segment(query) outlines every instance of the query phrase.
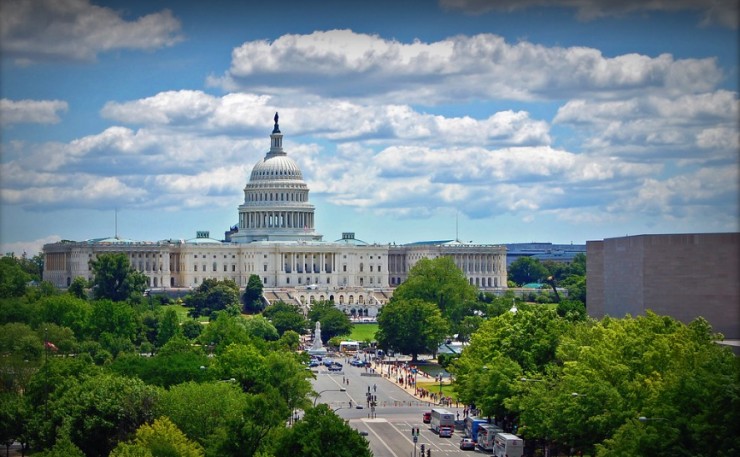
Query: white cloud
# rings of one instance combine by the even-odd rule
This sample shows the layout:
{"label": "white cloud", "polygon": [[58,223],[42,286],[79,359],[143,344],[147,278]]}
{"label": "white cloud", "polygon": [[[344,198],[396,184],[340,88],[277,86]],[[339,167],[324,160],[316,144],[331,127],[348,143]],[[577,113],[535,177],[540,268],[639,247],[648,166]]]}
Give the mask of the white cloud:
{"label": "white cloud", "polygon": [[663,12],[696,11],[702,15],[701,24],[706,25],[716,24],[731,28],[738,28],[738,3],[734,0],[720,0],[716,1],[694,0],[647,1],[641,0],[513,0],[438,0],[442,7],[454,10],[461,10],[470,14],[481,14],[493,11],[502,12],[510,12],[539,6],[568,8],[576,10],[579,19],[587,21],[608,16],[615,16],[619,17],[636,13]]}
{"label": "white cloud", "polygon": [[597,49],[581,47],[548,47],[523,41],[511,45],[498,35],[456,36],[432,43],[417,42],[405,43],[347,30],[329,30],[303,35],[284,35],[273,41],[254,41],[245,43],[233,51],[231,69],[221,78],[210,77],[209,83],[233,90],[300,96],[306,93],[329,98],[353,98],[366,101],[383,99],[386,103],[417,103],[425,105],[483,99],[554,100],[588,94],[602,98],[612,98],[645,93],[700,93],[714,89],[723,76],[714,59],[675,59],[669,53],[653,57],[635,54],[606,57]]}
{"label": "white cloud", "polygon": [[93,5],[87,0],[4,0],[3,13],[0,17],[0,49],[19,63],[30,63],[54,59],[93,60],[99,53],[119,49],[132,49],[151,50],[172,45],[181,40],[180,23],[168,9],[140,17],[132,21],[126,20],[120,13],[109,8]]}
{"label": "white cloud", "polygon": [[60,120],[59,113],[68,111],[68,105],[66,101],[56,100],[12,100],[4,98],[0,100],[0,125],[7,125],[25,123],[52,124],[58,123]]}
{"label": "white cloud", "polygon": [[737,93],[723,90],[699,94],[687,94],[676,97],[650,96],[613,101],[604,101],[580,99],[571,100],[560,107],[553,123],[574,126],[583,137],[583,143],[586,148],[611,155],[636,155],[655,160],[696,157],[697,148],[703,149],[714,158],[727,161],[737,161],[738,139],[737,126],[740,121]]}
{"label": "white cloud", "polygon": [[57,235],[51,235],[46,237],[34,240],[13,242],[11,243],[4,243],[0,244],[0,252],[4,255],[12,252],[17,257],[21,257],[25,252],[28,257],[31,257],[41,252],[44,244],[59,242],[62,238]]}

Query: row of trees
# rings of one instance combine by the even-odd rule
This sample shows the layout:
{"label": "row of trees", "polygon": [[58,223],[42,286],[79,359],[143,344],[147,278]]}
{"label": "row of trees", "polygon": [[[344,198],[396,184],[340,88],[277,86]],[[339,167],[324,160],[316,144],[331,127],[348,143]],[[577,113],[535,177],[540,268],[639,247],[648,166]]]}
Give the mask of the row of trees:
{"label": "row of trees", "polygon": [[473,336],[470,344],[449,368],[455,375],[457,393],[462,401],[476,405],[487,416],[517,431],[526,439],[564,452],[579,451],[589,455],[608,456],[656,455],[731,456],[740,453],[740,439],[735,431],[740,418],[740,365],[730,349],[714,343],[718,337],[704,319],[698,319],[687,326],[671,318],[650,313],[634,318],[572,321],[545,307],[521,305],[516,313],[506,313],[486,321]]}
{"label": "row of trees", "polygon": [[[486,319],[500,315],[508,311],[516,300],[513,294],[509,293],[499,297],[489,293],[479,293],[476,287],[470,284],[464,274],[448,256],[432,259],[422,259],[409,271],[408,279],[396,289],[390,302],[383,307],[378,318],[379,329],[376,337],[380,347],[411,355],[414,362],[420,354],[435,353],[438,346],[452,335],[456,335],[459,341],[467,341]],[[585,305],[579,300],[567,299],[557,304],[558,312],[564,315],[570,313],[572,318],[585,319]]]}
{"label": "row of trees", "polygon": [[[192,318],[181,320],[179,312],[164,299],[143,297],[135,271],[115,256],[100,255],[95,263],[101,274],[92,284],[80,283],[81,288],[73,287],[61,294],[47,283],[32,287],[27,286],[28,275],[14,258],[0,260],[0,284],[18,284],[1,290],[0,301],[0,437],[7,446],[14,441],[24,442],[24,450],[40,450],[39,457],[62,456],[258,455],[263,457],[283,455],[370,456],[367,441],[325,406],[312,407],[311,372],[305,369],[306,358],[296,351],[307,322],[299,310],[293,309],[295,327],[286,326],[279,329],[263,315],[245,316],[228,304],[238,303],[240,295],[222,292],[233,290],[230,284],[210,281],[191,294],[193,309],[200,303],[209,309],[210,322],[206,325]],[[287,426],[296,409],[305,410],[304,417],[292,426]],[[321,306],[315,308],[316,318],[332,319],[331,313],[321,314]]]}

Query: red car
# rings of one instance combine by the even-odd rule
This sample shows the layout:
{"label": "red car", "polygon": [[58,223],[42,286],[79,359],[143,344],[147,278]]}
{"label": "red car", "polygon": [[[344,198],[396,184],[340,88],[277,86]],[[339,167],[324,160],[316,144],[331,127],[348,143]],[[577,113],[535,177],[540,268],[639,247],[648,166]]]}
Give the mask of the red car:
{"label": "red car", "polygon": [[423,423],[430,423],[431,421],[431,412],[429,411],[423,413]]}

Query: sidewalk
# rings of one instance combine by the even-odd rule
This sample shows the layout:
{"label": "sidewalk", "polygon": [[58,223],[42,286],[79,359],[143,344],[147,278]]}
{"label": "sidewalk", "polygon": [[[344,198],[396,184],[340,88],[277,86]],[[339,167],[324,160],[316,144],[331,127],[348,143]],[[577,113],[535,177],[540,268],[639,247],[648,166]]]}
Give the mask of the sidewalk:
{"label": "sidewalk", "polygon": [[[417,368],[417,374],[412,373],[410,368],[406,368],[406,363],[397,367],[392,364],[384,364],[374,360],[371,367],[384,378],[392,382],[396,385],[421,402],[426,403],[430,406],[460,407],[453,399],[446,397],[440,398],[439,393],[431,392],[424,389],[417,389],[415,383],[432,381],[437,382],[431,377]],[[444,378],[441,382],[442,385],[450,385],[450,380]]]}

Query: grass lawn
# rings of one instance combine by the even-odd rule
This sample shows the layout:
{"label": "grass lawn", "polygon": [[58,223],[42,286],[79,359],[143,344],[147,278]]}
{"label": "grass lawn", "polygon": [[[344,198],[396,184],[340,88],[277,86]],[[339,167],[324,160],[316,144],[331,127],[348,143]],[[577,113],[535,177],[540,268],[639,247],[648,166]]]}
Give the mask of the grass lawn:
{"label": "grass lawn", "polygon": [[358,323],[353,326],[353,329],[349,337],[349,339],[362,342],[366,340],[375,341],[375,334],[378,329],[378,323]]}
{"label": "grass lawn", "polygon": [[[188,319],[189,319],[188,312],[191,309],[182,305],[167,305],[168,308],[174,309],[177,313],[180,324],[181,323]],[[201,316],[197,320],[200,322],[208,322],[208,317]]]}
{"label": "grass lawn", "polygon": [[[439,393],[440,389],[439,387],[439,383],[432,381],[421,381],[417,380],[417,387],[420,388],[426,389],[430,392],[435,393]],[[454,399],[456,395],[454,385],[450,384],[442,384],[442,394],[445,396],[451,397]]]}

